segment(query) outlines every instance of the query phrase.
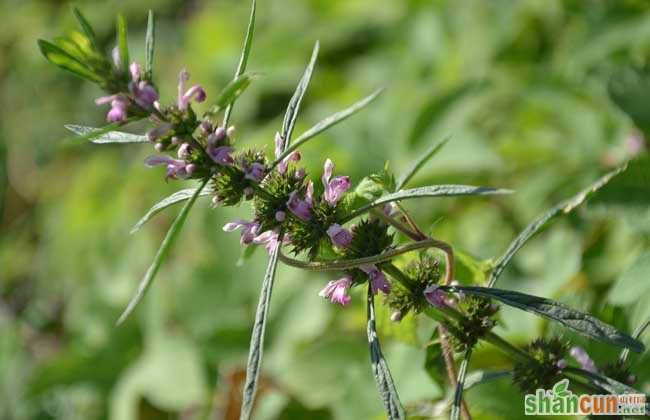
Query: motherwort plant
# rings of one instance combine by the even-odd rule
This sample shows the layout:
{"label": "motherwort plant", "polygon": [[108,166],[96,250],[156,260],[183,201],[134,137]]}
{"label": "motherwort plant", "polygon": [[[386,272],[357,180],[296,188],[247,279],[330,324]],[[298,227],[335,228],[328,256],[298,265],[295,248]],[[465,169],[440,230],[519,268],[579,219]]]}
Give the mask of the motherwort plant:
{"label": "motherwort plant", "polygon": [[[462,185],[435,185],[406,189],[411,178],[445,144],[445,139],[435,144],[398,179],[387,168],[367,177],[354,188],[349,177],[341,174],[333,161],[325,157],[321,174],[309,174],[301,164],[300,146],[365,107],[379,95],[379,91],[330,116],[294,139],[294,125],[318,57],[318,43],[289,103],[282,125],[272,141],[274,154],[268,157],[262,148],[239,148],[236,139],[241,133],[229,124],[234,103],[255,77],[245,72],[254,33],[255,11],[254,1],[241,55],[233,80],[214,97],[197,84],[190,85],[190,72],[179,68],[177,98],[161,98],[153,74],[155,15],[149,14],[144,65],[131,57],[127,45],[127,26],[123,16],[117,18],[117,47],[107,52],[100,49],[92,27],[78,10],[73,10],[82,31],[38,44],[44,56],[54,64],[100,86],[107,94],[95,100],[97,106],[106,107],[106,126],[99,128],[71,125],[65,126],[83,139],[98,143],[150,143],[155,153],[144,161],[147,167],[164,167],[164,180],[196,180],[197,187],[181,190],[158,203],[134,226],[134,232],[157,213],[174,204],[184,202],[136,292],[117,323],[129,316],[145,293],[169,252],[195,201],[202,196],[210,196],[215,208],[248,202],[255,212],[252,220],[235,220],[222,227],[226,232],[239,232],[242,247],[264,247],[270,256],[253,327],[240,419],[250,419],[261,365],[266,322],[278,262],[306,270],[336,272],[320,292],[320,296],[334,304],[345,306],[351,301],[351,288],[367,287],[367,328],[372,368],[388,418],[403,419],[406,415],[382,353],[375,327],[375,297],[379,294],[392,311],[391,320],[397,323],[409,312],[437,319],[440,351],[454,395],[449,399],[451,418],[471,417],[462,397],[468,364],[473,349],[481,340],[493,344],[511,358],[514,366],[509,373],[523,391],[550,386],[558,379],[570,378],[574,385],[599,393],[637,393],[630,385],[634,378],[626,361],[629,349],[641,353],[645,346],[637,339],[643,328],[632,337],[593,317],[552,300],[494,287],[511,258],[539,229],[556,216],[572,210],[626,167],[607,174],[588,188],[539,217],[518,236],[506,252],[490,268],[488,284],[461,285],[454,280],[454,247],[425,233],[403,205],[405,201],[428,197],[504,194],[508,190]],[[522,349],[514,346],[493,332],[501,304],[533,313],[593,339],[625,349],[620,359],[599,370],[583,349],[570,347],[562,338],[538,339]],[[132,122],[146,119],[154,126],[141,136],[116,130]],[[192,104],[209,101],[211,107],[202,115],[197,115]],[[400,268],[395,258],[407,253],[413,256],[408,264]],[[454,353],[461,355],[459,368]]]}

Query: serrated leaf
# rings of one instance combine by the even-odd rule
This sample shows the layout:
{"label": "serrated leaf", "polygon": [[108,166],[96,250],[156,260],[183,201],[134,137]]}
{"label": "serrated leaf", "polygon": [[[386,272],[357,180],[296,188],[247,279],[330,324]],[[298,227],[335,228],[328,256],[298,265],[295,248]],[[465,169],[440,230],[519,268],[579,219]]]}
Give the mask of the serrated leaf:
{"label": "serrated leaf", "polygon": [[117,18],[116,28],[117,30],[117,37],[119,53],[123,72],[128,74],[128,69],[130,62],[128,46],[128,39],[127,32],[128,32],[126,19],[123,15],[119,14]]}
{"label": "serrated leaf", "polygon": [[461,363],[459,369],[457,380],[457,385],[455,390],[451,413],[450,418],[453,420],[459,420],[462,409],[462,397],[465,384],[465,379],[470,358],[471,358],[472,350],[470,347],[466,352],[464,358]]}
{"label": "serrated leaf", "polygon": [[94,143],[99,144],[105,144],[116,143],[120,144],[135,143],[150,143],[146,136],[139,135],[117,131],[111,131],[115,128],[120,127],[124,123],[116,122],[101,128],[96,128],[78,125],[70,124],[63,126],[79,136],[72,138],[77,141],[82,140],[90,140]]}
{"label": "serrated leaf", "polygon": [[117,321],[118,325],[122,323],[130,314],[143,297],[159,270],[162,264],[168,255],[171,248],[182,228],[192,207],[200,193],[208,182],[209,178],[202,182],[200,186],[186,203],[181,210],[175,219],[162,242],[155,256],[153,261],[141,281],[135,294],[128,304],[126,308]]}
{"label": "serrated leaf", "polygon": [[374,301],[374,295],[369,285],[367,296],[367,331],[372,369],[377,387],[388,417],[390,420],[397,419],[401,420],[406,417],[387,363],[381,350],[381,346],[377,335],[376,328]]}
{"label": "serrated leaf", "polygon": [[424,197],[462,196],[469,195],[481,195],[508,194],[513,192],[509,190],[493,188],[462,185],[435,185],[403,190],[390,194],[388,194],[361,207],[355,210],[349,215],[343,219],[344,223],[366,212],[375,207],[391,202]]}
{"label": "serrated leaf", "polygon": [[51,63],[80,77],[93,82],[99,82],[103,79],[83,63],[73,56],[68,53],[58,46],[47,41],[39,39],[37,42],[42,55]]}
{"label": "serrated leaf", "polygon": [[96,36],[92,27],[89,23],[85,18],[78,8],[73,7],[73,13],[81,28],[84,33],[88,39],[92,46],[93,50],[100,51],[98,47]]}
{"label": "serrated leaf", "polygon": [[570,373],[586,379],[593,385],[598,387],[613,395],[622,394],[640,394],[641,392],[629,386],[606,376],[572,367],[567,367],[565,370],[566,373]]}
{"label": "serrated leaf", "polygon": [[280,236],[278,243],[273,249],[270,256],[261,290],[251,337],[247,367],[246,372],[246,378],[243,390],[242,404],[240,414],[240,420],[249,420],[252,412],[263,354],[264,339],[269,307],[278,261],[278,257],[282,240],[282,232]]}
{"label": "serrated leaf", "polygon": [[153,78],[153,66],[155,43],[155,17],[153,11],[149,10],[148,14],[148,18],[145,42],[145,56],[144,79],[151,81]]}
{"label": "serrated leaf", "polygon": [[284,118],[282,128],[281,135],[284,140],[284,151],[286,151],[289,146],[291,141],[291,137],[297,116],[301,103],[310,81],[318,54],[319,48],[319,42],[317,41],[313,49],[310,61],[292,97],[289,102]]}
{"label": "serrated leaf", "polygon": [[436,142],[430,146],[418,160],[401,176],[397,182],[396,189],[397,191],[401,190],[434,155],[450,140],[450,137],[446,137]]}
{"label": "serrated leaf", "polygon": [[275,161],[272,166],[274,167],[291,153],[303,144],[329,128],[344,120],[364,108],[376,99],[384,89],[378,89],[378,90],[347,108],[337,112],[322,120],[299,136],[295,141],[288,146],[285,150]]}
{"label": "serrated leaf", "polygon": [[559,302],[545,298],[508,290],[474,286],[440,286],[447,290],[458,291],[497,300],[507,305],[536,314],[559,323],[572,330],[598,341],[623,348],[628,347],[639,353],[644,351],[644,346],[641,342],[590,315],[571,308]]}
{"label": "serrated leaf", "polygon": [[[235,74],[234,79],[239,78],[244,72],[247,66],[248,59],[252,45],[255,24],[256,8],[256,0],[253,0],[251,4],[251,11],[249,21],[244,40],[239,62]],[[229,103],[225,111],[224,116],[223,126],[227,128],[234,103],[234,100]]]}
{"label": "serrated leaf", "polygon": [[593,193],[604,186],[614,177],[621,172],[625,170],[626,166],[622,166],[608,173],[586,188],[581,191],[576,195],[560,203],[544,213],[530,224],[518,235],[505,252],[497,261],[490,275],[488,283],[488,287],[493,287],[496,282],[503,271],[513,257],[525,244],[534,235],[552,219],[557,216],[563,214],[567,214],[584,202]]}
{"label": "serrated leaf", "polygon": [[[163,199],[150,208],[145,214],[133,227],[130,232],[132,234],[136,233],[142,226],[157,214],[163,210],[175,204],[191,199],[196,192],[197,188],[189,188],[180,190]],[[212,194],[211,190],[205,187],[199,194],[199,196],[206,196]],[[255,247],[247,247],[251,249]]]}

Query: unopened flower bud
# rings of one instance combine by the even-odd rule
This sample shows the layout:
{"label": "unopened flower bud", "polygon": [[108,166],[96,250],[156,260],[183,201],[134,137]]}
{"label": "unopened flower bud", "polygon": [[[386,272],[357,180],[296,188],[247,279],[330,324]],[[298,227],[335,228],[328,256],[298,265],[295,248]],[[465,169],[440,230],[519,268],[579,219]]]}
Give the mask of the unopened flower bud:
{"label": "unopened flower bud", "polygon": [[303,179],[306,175],[306,170],[303,168],[299,168],[295,173],[295,178],[298,179]]}
{"label": "unopened flower bud", "polygon": [[212,124],[208,121],[202,121],[199,127],[202,133],[202,134],[206,135],[212,132]]}
{"label": "unopened flower bud", "polygon": [[235,128],[234,126],[230,126],[226,131],[226,135],[229,137],[231,137],[233,136],[235,132]]}
{"label": "unopened flower bud", "polygon": [[164,144],[160,143],[156,143],[154,147],[158,152],[160,152],[164,151],[165,147]]}
{"label": "unopened flower bud", "polygon": [[390,320],[393,322],[400,322],[402,318],[402,314],[400,310],[393,312],[390,317]]}
{"label": "unopened flower bud", "polygon": [[556,367],[561,370],[565,369],[568,365],[567,361],[565,359],[561,359],[556,363]]}
{"label": "unopened flower bud", "polygon": [[183,143],[178,149],[178,157],[182,159],[185,159],[190,157],[191,155],[191,151],[189,143]]}
{"label": "unopened flower bud", "polygon": [[275,213],[275,219],[279,222],[283,222],[286,218],[286,214],[285,212],[280,210]]}
{"label": "unopened flower bud", "polygon": [[174,145],[178,145],[182,143],[182,139],[181,138],[177,136],[173,136],[171,140],[171,143]]}
{"label": "unopened flower bud", "polygon": [[251,187],[247,187],[245,188],[244,188],[243,192],[246,200],[249,200],[253,198],[254,192],[253,188]]}

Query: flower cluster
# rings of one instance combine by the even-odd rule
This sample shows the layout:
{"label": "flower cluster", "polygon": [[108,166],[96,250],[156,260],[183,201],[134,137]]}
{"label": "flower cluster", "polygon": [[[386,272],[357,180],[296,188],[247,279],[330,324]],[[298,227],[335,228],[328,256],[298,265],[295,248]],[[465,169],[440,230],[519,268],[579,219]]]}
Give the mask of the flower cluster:
{"label": "flower cluster", "polygon": [[456,320],[448,320],[443,323],[450,334],[450,342],[456,352],[463,352],[470,348],[474,347],[479,340],[496,325],[496,321],[494,317],[500,307],[492,302],[488,299],[476,296],[459,296],[456,306],[462,317]]}
{"label": "flower cluster", "polygon": [[[398,321],[409,312],[419,313],[423,311],[431,304],[431,294],[426,290],[436,290],[441,279],[440,263],[437,259],[428,253],[422,253],[417,260],[410,262],[405,269],[405,273],[410,280],[409,287],[400,284],[396,284],[391,294],[385,298],[386,303],[393,311],[391,318],[394,321]],[[439,296],[440,300],[435,300],[436,304],[445,305],[446,294],[440,291]]]}
{"label": "flower cluster", "polygon": [[514,365],[513,376],[513,382],[518,385],[523,393],[534,393],[536,389],[549,389],[561,378],[560,374],[568,365],[565,358],[569,346],[559,338],[545,339],[540,338],[527,345],[524,350],[532,357],[533,361],[523,362],[519,362]]}

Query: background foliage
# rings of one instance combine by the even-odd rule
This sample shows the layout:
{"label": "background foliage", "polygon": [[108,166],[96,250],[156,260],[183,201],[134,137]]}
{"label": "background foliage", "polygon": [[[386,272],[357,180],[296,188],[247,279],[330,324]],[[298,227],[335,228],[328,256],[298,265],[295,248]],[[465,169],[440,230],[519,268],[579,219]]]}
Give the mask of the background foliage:
{"label": "background foliage", "polygon": [[[481,264],[501,254],[515,234],[543,210],[576,192],[631,155],[630,138],[650,126],[647,108],[650,80],[643,70],[650,52],[650,9],[643,1],[324,1],[276,0],[259,2],[256,35],[249,68],[264,72],[237,104],[233,118],[242,142],[269,145],[315,40],[321,39],[321,57],[296,127],[297,133],[381,86],[388,88],[373,106],[305,146],[303,156],[310,173],[319,173],[326,156],[356,182],[388,161],[397,173],[434,141],[451,134],[453,138],[414,183],[462,183],[512,188],[518,193],[506,197],[429,200],[426,206],[405,205],[440,238],[454,244],[462,254],[458,276],[465,282],[482,282]],[[237,418],[239,393],[255,305],[266,259],[261,251],[239,268],[240,249],[235,235],[225,236],[220,226],[246,212],[245,208],[211,210],[207,199],[200,200],[160,277],[132,318],[119,328],[113,327],[177,209],[163,213],[136,235],[129,236],[130,228],[153,202],[178,189],[181,183],[163,184],[161,172],[142,167],[149,148],[101,146],[56,141],[67,136],[63,123],[101,124],[104,111],[92,105],[100,91],[46,64],[34,42],[73,29],[75,24],[67,2],[8,1],[1,6],[5,19],[0,31],[0,213],[0,419],[112,419],[197,418],[211,409],[228,419]],[[650,272],[650,161],[645,151],[634,168],[595,196],[587,206],[557,222],[520,251],[501,279],[500,287],[557,299],[630,332],[650,315],[648,276]],[[321,300],[316,294],[329,277],[281,268],[272,301],[262,390],[256,413],[258,419],[382,419],[382,410],[368,364],[363,291],[355,291],[353,305],[342,310]],[[156,70],[163,98],[172,98],[178,71],[184,66],[213,95],[232,78],[248,14],[247,1],[78,2],[107,49],[114,44],[114,12],[122,10],[129,20],[131,51],[142,60],[147,9],[154,9],[158,17]],[[427,347],[434,324],[408,317],[397,326],[380,307],[378,325],[402,401],[426,414],[433,412],[445,389]],[[466,397],[477,419],[520,418],[523,399],[505,378],[468,390]],[[504,307],[499,332],[519,344],[555,328],[532,316]],[[469,369],[508,367],[508,363],[494,348],[484,344],[477,347]],[[615,358],[614,349],[564,332],[565,337],[584,345],[598,365]],[[649,392],[650,366],[647,355],[633,356],[641,389]]]}

